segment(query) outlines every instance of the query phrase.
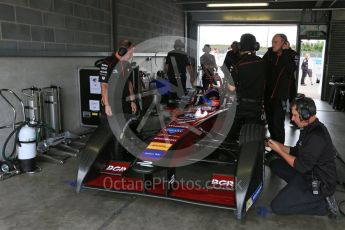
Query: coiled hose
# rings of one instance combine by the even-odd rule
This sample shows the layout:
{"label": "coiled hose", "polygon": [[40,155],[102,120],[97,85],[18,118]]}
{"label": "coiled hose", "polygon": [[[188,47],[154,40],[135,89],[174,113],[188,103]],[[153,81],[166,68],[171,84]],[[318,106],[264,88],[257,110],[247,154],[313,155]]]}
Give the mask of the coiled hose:
{"label": "coiled hose", "polygon": [[[11,161],[15,159],[16,145],[17,142],[20,129],[26,125],[28,123],[24,122],[20,122],[22,123],[18,123],[18,125],[10,134],[5,141],[3,146],[2,153],[2,157],[7,161]],[[7,157],[6,153],[6,150],[8,143],[13,135],[15,135],[15,138],[12,151],[11,152]]]}

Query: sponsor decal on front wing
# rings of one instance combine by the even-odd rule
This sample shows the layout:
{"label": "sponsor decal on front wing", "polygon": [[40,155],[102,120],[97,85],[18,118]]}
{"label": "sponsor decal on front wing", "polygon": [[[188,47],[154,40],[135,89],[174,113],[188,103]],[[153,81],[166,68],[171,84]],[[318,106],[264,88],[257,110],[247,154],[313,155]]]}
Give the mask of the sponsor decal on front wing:
{"label": "sponsor decal on front wing", "polygon": [[154,140],[163,141],[175,142],[178,140],[176,139],[169,138],[159,137],[155,137]]}
{"label": "sponsor decal on front wing", "polygon": [[235,183],[235,181],[234,176],[217,174],[213,174],[212,177],[210,184],[210,188],[215,189],[220,189],[234,191]]}
{"label": "sponsor decal on front wing", "polygon": [[148,145],[147,149],[152,149],[157,150],[168,151],[172,145],[173,144],[167,143],[156,142],[152,142]]}
{"label": "sponsor decal on front wing", "polygon": [[153,162],[151,161],[140,161],[135,164],[137,164],[143,167],[150,167],[150,168],[154,167],[153,164]]}
{"label": "sponsor decal on front wing", "polygon": [[184,130],[184,128],[170,127],[168,128],[166,128],[167,133],[173,135],[178,133],[182,133]]}
{"label": "sponsor decal on front wing", "polygon": [[145,150],[141,153],[141,154],[140,158],[145,159],[155,159],[157,160],[162,158],[162,157],[167,153],[161,150],[147,149]]}
{"label": "sponsor decal on front wing", "polygon": [[130,163],[128,162],[119,162],[111,161],[107,167],[105,169],[101,170],[101,173],[109,174],[114,175],[122,175],[129,167]]}

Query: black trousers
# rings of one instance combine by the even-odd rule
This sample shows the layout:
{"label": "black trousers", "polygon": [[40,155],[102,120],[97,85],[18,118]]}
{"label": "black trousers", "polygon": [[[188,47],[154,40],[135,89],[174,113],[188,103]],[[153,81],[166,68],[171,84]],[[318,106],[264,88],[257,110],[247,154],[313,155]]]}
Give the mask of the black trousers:
{"label": "black trousers", "polygon": [[277,98],[272,98],[274,99],[271,99],[267,102],[265,104],[266,120],[267,118],[268,129],[270,133],[271,138],[281,143],[285,143],[285,116],[286,112],[282,104],[282,100]]}
{"label": "black trousers", "polygon": [[281,178],[285,180],[287,184],[278,194],[271,202],[271,208],[273,213],[278,214],[285,215],[294,214],[317,215],[322,216],[328,214],[327,208],[327,204],[324,196],[319,194],[320,195],[315,195],[312,193],[311,182],[306,181],[300,173],[286,163],[286,161],[282,159],[277,159],[270,162],[270,167],[273,172]]}
{"label": "black trousers", "polygon": [[302,72],[301,83],[301,84],[305,84],[305,77],[308,75],[311,79],[312,77],[312,69],[308,69],[308,70]]}
{"label": "black trousers", "polygon": [[[102,129],[107,132],[112,133],[112,140],[106,151],[109,151],[110,157],[111,160],[116,161],[121,161],[125,160],[124,155],[120,153],[126,152],[126,149],[121,145],[119,145],[117,140],[112,130],[106,115],[105,112],[102,112],[100,116],[100,123],[98,127],[98,129]],[[126,110],[124,113],[125,120],[128,120],[131,116],[131,114],[126,112],[127,111],[129,111],[129,109],[124,109]],[[101,111],[104,111],[104,107],[103,110]]]}
{"label": "black trousers", "polygon": [[210,80],[208,79],[206,74],[204,74],[203,73],[202,78],[203,89],[206,90],[210,88],[210,84],[212,83],[213,84],[217,84],[214,80]]}
{"label": "black trousers", "polygon": [[[185,93],[187,92],[186,85],[187,78],[186,74],[180,74],[180,78],[182,86],[183,92]],[[170,83],[175,86],[179,88],[178,79],[176,79],[175,75],[169,75],[168,78]],[[169,96],[170,99],[179,99],[179,96],[178,98],[176,90],[172,89],[170,89]]]}
{"label": "black trousers", "polygon": [[228,140],[238,140],[239,138],[240,131],[243,125],[246,124],[263,124],[262,115],[263,113],[262,108],[263,108],[261,103],[245,102],[241,102],[236,108],[236,112],[233,124],[227,137]]}

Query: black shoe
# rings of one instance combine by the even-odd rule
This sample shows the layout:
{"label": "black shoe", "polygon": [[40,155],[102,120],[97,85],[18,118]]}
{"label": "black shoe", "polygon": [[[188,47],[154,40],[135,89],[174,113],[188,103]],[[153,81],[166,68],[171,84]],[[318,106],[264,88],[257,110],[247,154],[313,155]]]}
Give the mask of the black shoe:
{"label": "black shoe", "polygon": [[336,219],[340,218],[339,206],[338,208],[338,206],[334,195],[330,196],[327,196],[326,199],[328,209],[330,212],[329,217],[332,219]]}

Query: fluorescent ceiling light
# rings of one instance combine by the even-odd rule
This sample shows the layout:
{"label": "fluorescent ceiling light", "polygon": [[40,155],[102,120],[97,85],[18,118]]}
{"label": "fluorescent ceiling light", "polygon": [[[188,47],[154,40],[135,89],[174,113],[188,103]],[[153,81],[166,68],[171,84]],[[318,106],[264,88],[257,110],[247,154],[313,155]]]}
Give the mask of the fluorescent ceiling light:
{"label": "fluorescent ceiling light", "polygon": [[267,3],[216,3],[214,4],[207,4],[207,7],[262,7],[270,5]]}

